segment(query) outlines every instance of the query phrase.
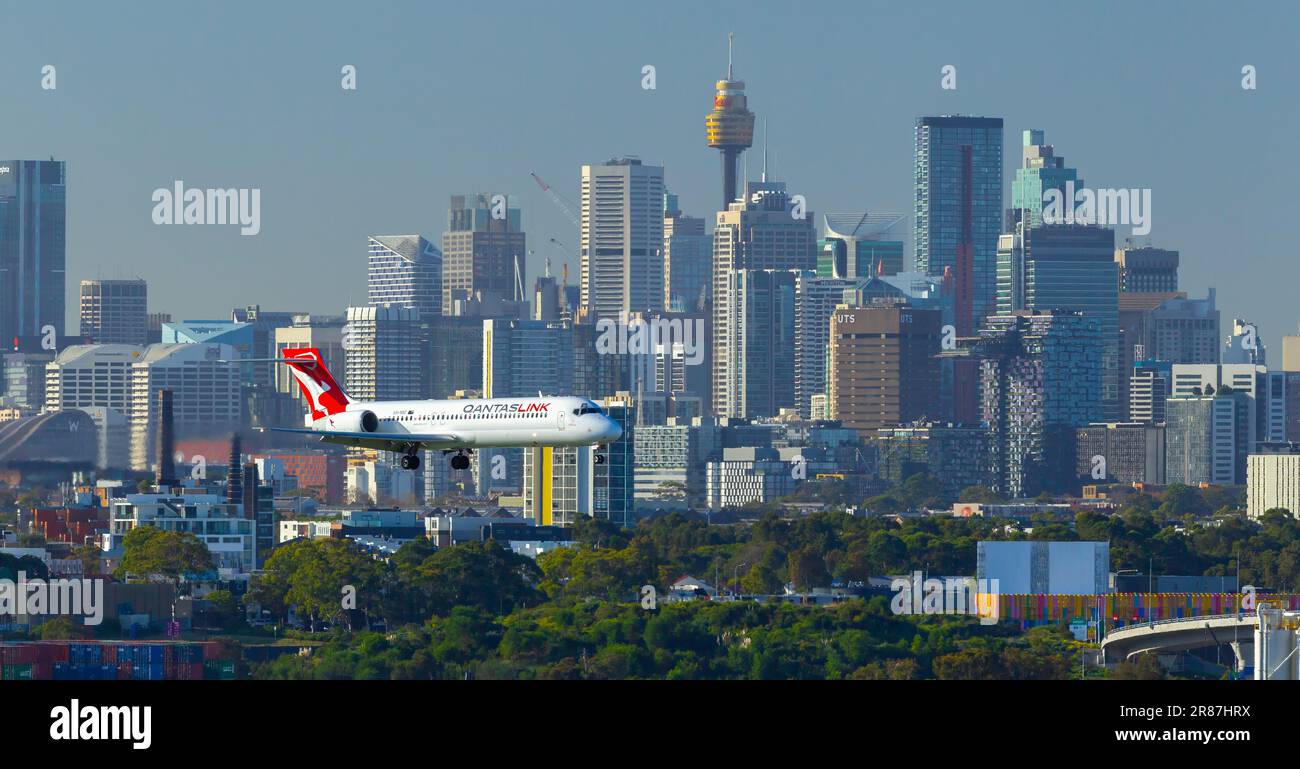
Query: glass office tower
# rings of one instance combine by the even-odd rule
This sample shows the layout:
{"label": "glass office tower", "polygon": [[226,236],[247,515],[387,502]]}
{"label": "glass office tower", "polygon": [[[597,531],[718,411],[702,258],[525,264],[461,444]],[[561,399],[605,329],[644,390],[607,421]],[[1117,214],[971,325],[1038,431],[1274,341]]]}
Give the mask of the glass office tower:
{"label": "glass office tower", "polygon": [[995,257],[1002,221],[1003,122],[1001,118],[943,116],[919,118],[916,123],[914,237],[916,271],[936,276],[951,268],[957,285],[959,305],[958,334],[970,334],[991,311],[995,288]]}
{"label": "glass office tower", "polygon": [[58,337],[64,335],[65,305],[65,225],[66,221],[65,162],[52,160],[45,161],[0,160],[0,340],[9,345],[15,338],[42,336],[43,326],[53,326]]}

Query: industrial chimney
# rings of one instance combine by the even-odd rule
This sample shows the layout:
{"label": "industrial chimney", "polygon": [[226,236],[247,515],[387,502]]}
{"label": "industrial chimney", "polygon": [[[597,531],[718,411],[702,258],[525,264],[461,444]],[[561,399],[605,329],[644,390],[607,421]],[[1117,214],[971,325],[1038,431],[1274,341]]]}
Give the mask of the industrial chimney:
{"label": "industrial chimney", "polygon": [[244,500],[243,495],[243,471],[241,441],[239,434],[235,433],[232,437],[228,465],[226,485],[226,502],[242,504]]}
{"label": "industrial chimney", "polygon": [[157,392],[157,404],[159,425],[157,435],[156,486],[164,493],[177,484],[175,461],[174,421],[172,391],[164,387]]}

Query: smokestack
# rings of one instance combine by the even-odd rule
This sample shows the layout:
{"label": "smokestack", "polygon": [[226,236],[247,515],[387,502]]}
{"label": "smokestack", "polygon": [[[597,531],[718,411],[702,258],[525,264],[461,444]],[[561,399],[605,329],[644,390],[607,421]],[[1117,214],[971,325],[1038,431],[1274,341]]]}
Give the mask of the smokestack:
{"label": "smokestack", "polygon": [[156,485],[162,491],[169,489],[177,484],[175,461],[174,419],[172,393],[171,389],[163,388],[157,392],[158,421],[159,419],[156,470]]}
{"label": "smokestack", "polygon": [[244,483],[243,496],[241,500],[233,500],[243,502],[244,518],[257,520],[258,510],[258,489],[261,483],[257,463],[251,462],[244,465],[242,479]]}
{"label": "smokestack", "polygon": [[226,484],[226,500],[231,503],[243,503],[243,470],[240,434],[236,433],[232,436],[228,465],[228,470]]}

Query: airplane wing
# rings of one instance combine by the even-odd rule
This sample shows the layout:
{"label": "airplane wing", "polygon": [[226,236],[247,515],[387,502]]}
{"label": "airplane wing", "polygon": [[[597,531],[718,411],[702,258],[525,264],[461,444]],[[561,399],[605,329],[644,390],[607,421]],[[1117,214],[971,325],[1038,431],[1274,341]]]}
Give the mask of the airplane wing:
{"label": "airplane wing", "polygon": [[363,432],[323,431],[301,428],[288,428],[270,427],[266,430],[316,436],[323,439],[330,438],[359,439],[397,444],[412,443],[448,443],[462,441],[461,437],[454,434],[444,434],[410,433],[406,434]]}

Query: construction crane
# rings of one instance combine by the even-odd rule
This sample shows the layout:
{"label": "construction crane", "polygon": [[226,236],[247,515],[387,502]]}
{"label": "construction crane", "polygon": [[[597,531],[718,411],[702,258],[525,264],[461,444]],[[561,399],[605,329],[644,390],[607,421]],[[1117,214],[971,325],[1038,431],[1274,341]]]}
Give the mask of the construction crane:
{"label": "construction crane", "polygon": [[568,217],[572,221],[575,226],[580,227],[580,220],[572,211],[570,207],[560,195],[554,191],[552,187],[543,181],[536,173],[530,172],[530,175],[537,184]]}

